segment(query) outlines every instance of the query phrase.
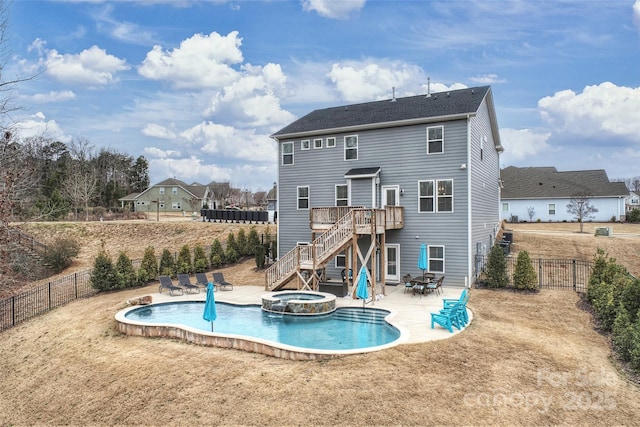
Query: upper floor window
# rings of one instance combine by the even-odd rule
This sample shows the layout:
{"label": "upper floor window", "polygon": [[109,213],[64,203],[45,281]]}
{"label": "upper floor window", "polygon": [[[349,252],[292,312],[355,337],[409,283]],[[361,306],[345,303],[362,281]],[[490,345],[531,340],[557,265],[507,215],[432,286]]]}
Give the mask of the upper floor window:
{"label": "upper floor window", "polygon": [[435,273],[444,273],[445,271],[444,258],[445,250],[444,246],[428,246],[428,249],[429,271]]}
{"label": "upper floor window", "polygon": [[336,185],[335,188],[335,206],[348,206],[348,186],[345,184],[341,185]]}
{"label": "upper floor window", "polygon": [[509,203],[502,203],[502,211],[504,212],[508,212],[509,210]]}
{"label": "upper floor window", "polygon": [[352,136],[345,136],[344,140],[345,146],[345,151],[344,160],[358,160],[358,138],[357,134]]}
{"label": "upper floor window", "polygon": [[443,126],[435,126],[427,128],[427,154],[443,153],[444,149],[444,131]]}
{"label": "upper floor window", "polygon": [[178,189],[177,187],[173,187],[172,190],[172,194],[176,194],[178,193]]}
{"label": "upper floor window", "polygon": [[160,187],[159,190],[159,194],[165,194],[165,189],[164,187]]}
{"label": "upper floor window", "polygon": [[326,147],[328,148],[332,148],[336,146],[336,138],[334,137],[328,137],[330,138],[326,138]]}
{"label": "upper floor window", "polygon": [[299,186],[301,187],[297,187],[297,205],[298,209],[308,209],[309,207],[309,186]]}
{"label": "upper floor window", "polygon": [[548,203],[548,214],[551,215],[555,215],[556,211],[556,207],[554,203],[550,203],[549,205]]}
{"label": "upper floor window", "polygon": [[314,139],[313,143],[314,145],[314,149],[321,149],[323,146],[323,141],[320,137],[320,139]]}
{"label": "upper floor window", "polygon": [[419,212],[453,212],[453,180],[446,179],[448,180],[436,180],[420,181],[418,182]]}
{"label": "upper floor window", "polygon": [[309,150],[310,148],[310,140],[302,140],[301,143],[301,150]]}
{"label": "upper floor window", "polygon": [[294,164],[294,143],[292,142],[286,142],[282,144],[282,164],[285,165],[290,165]]}

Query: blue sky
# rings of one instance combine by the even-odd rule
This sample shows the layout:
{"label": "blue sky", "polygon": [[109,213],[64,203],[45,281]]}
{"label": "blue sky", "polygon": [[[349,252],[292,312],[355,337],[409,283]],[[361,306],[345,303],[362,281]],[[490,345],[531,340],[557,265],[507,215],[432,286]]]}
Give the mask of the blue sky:
{"label": "blue sky", "polygon": [[2,78],[37,75],[35,79],[19,84],[12,93],[13,103],[24,108],[10,114],[23,136],[40,135],[66,142],[83,138],[96,147],[109,147],[136,157],[143,154],[149,161],[152,183],[171,177],[193,182],[229,181],[235,186],[256,191],[270,189],[277,176],[277,149],[269,135],[314,109],[391,98],[393,86],[398,97],[425,93],[429,77],[432,91],[492,85],[504,152],[500,166],[554,166],[561,170],[605,169],[611,179],[640,176],[640,0],[521,1],[459,0],[435,1],[315,0],[291,1],[192,1],[188,0],[88,1],[60,1],[14,0],[9,9],[8,43],[11,51]]}

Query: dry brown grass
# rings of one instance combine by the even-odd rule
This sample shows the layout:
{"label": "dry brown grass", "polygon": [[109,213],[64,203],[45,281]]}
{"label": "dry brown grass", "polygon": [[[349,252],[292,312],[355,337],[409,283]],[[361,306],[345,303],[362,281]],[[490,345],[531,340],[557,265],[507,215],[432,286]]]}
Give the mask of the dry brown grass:
{"label": "dry brown grass", "polygon": [[[612,362],[607,340],[593,329],[589,314],[575,307],[580,297],[569,291],[546,291],[530,295],[473,289],[469,305],[474,312],[474,322],[462,333],[446,340],[400,346],[384,351],[320,362],[295,362],[233,350],[201,347],[177,341],[123,336],[114,330],[114,314],[128,298],[155,291],[155,287],[110,293],[75,302],[1,333],[0,425],[386,425],[637,425],[640,414],[640,389],[620,375]],[[237,269],[236,284],[241,283],[242,270],[251,271],[252,261]],[[524,239],[515,237],[518,245],[524,245]]]}

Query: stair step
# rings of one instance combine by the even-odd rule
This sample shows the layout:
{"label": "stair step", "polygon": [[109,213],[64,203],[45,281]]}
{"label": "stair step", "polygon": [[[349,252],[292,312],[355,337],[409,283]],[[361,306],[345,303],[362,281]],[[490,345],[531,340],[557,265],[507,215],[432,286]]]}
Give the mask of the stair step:
{"label": "stair step", "polygon": [[385,324],[385,318],[388,314],[388,312],[368,309],[364,310],[361,308],[341,308],[335,311],[333,315],[334,319],[349,321],[357,321],[362,323]]}

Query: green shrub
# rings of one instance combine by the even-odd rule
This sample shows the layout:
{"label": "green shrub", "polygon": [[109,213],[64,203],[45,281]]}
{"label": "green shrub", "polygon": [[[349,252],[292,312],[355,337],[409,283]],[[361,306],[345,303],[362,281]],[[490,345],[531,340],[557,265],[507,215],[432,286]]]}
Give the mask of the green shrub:
{"label": "green shrub", "polygon": [[277,251],[277,240],[272,240],[271,242],[270,255],[272,260],[275,260],[277,257],[278,252]]}
{"label": "green shrub", "polygon": [[633,348],[633,326],[629,314],[624,305],[620,304],[617,311],[617,315],[613,324],[612,339],[614,348],[621,358],[625,361],[629,361],[631,358],[631,352]]}
{"label": "green shrub", "polygon": [[180,250],[178,256],[177,262],[174,270],[178,273],[191,274],[193,271],[193,266],[191,258],[191,253],[190,249],[188,245],[183,245]]}
{"label": "green shrub", "polygon": [[210,264],[213,269],[218,268],[225,264],[226,261],[225,256],[225,252],[220,241],[217,239],[215,239],[211,246],[210,260]]}
{"label": "green shrub", "polygon": [[237,250],[240,256],[246,256],[250,254],[250,250],[248,246],[248,243],[246,234],[243,228],[240,228],[238,231],[236,240]]}
{"label": "green shrub", "polygon": [[[633,370],[640,373],[640,319],[633,324],[632,341],[632,347],[630,353],[630,364]],[[637,314],[635,317],[640,318],[640,314]]]}
{"label": "green shrub", "polygon": [[508,286],[509,282],[506,267],[506,259],[503,248],[500,245],[496,244],[490,250],[487,266],[486,273],[487,284],[489,288],[504,288]]}
{"label": "green shrub", "polygon": [[240,258],[240,256],[236,250],[232,247],[228,247],[225,256],[227,263],[233,263],[237,262]]}
{"label": "green shrub", "polygon": [[204,249],[201,245],[197,245],[194,249],[194,253],[193,268],[194,272],[199,273],[205,272],[207,269],[209,264]]}
{"label": "green shrub", "polygon": [[167,275],[171,277],[175,276],[175,261],[173,256],[168,249],[164,249],[162,253],[159,268],[159,275]]}
{"label": "green shrub", "polygon": [[264,245],[258,245],[256,246],[255,255],[256,266],[261,269],[264,268],[266,261],[265,257],[266,253]]}
{"label": "green shrub", "polygon": [[44,262],[50,266],[54,271],[55,273],[59,273],[71,265],[72,259],[78,255],[80,249],[79,244],[75,239],[69,238],[59,238],[47,247],[47,250],[44,257]]}
{"label": "green shrub", "polygon": [[116,273],[110,256],[103,249],[98,255],[94,261],[94,267],[92,270],[90,277],[90,281],[93,288],[99,291],[104,291],[114,289],[117,287]]}
{"label": "green shrub", "polygon": [[121,252],[118,257],[115,267],[115,271],[117,286],[118,288],[122,289],[130,287],[133,287],[137,285],[137,280],[136,273],[133,267],[131,259],[127,256],[125,252]]}
{"label": "green shrub", "polygon": [[531,262],[529,255],[527,251],[523,251],[518,254],[513,280],[514,288],[522,290],[537,290],[537,277],[536,272]]}
{"label": "green shrub", "polygon": [[622,291],[621,296],[621,302],[629,314],[630,318],[630,323],[636,322],[640,308],[640,279],[635,279],[630,283],[626,285]]}
{"label": "green shrub", "polygon": [[[230,232],[227,238],[226,245],[226,253],[228,254],[229,250],[232,249],[239,257],[241,254],[241,252],[238,246],[235,236],[233,232]],[[235,262],[235,260],[233,261],[227,259],[227,262]]]}
{"label": "green shrub", "polygon": [[637,209],[637,208],[630,211],[626,218],[628,222],[636,223],[640,222],[640,209]]}
{"label": "green shrub", "polygon": [[158,274],[158,263],[153,246],[148,246],[145,250],[141,264],[138,270],[138,282],[141,284],[149,283],[148,282],[157,278]]}
{"label": "green shrub", "polygon": [[249,231],[247,239],[250,251],[249,255],[257,255],[256,251],[259,245],[262,245],[255,226],[252,226]]}

